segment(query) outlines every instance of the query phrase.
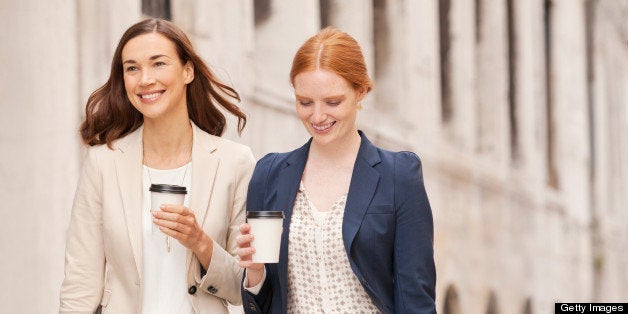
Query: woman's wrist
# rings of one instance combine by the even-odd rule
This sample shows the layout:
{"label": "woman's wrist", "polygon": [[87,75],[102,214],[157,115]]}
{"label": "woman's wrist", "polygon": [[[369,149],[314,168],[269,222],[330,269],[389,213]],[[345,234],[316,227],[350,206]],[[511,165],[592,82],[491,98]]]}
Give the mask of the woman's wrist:
{"label": "woman's wrist", "polygon": [[246,276],[247,282],[245,283],[245,287],[254,287],[258,285],[261,281],[263,279],[264,271],[266,271],[262,263],[262,267],[258,269],[256,268],[247,268],[246,271]]}
{"label": "woman's wrist", "polygon": [[213,250],[213,244],[214,246],[213,239],[204,233],[203,234],[195,249],[192,250],[199,261],[204,268],[208,269],[212,258]]}

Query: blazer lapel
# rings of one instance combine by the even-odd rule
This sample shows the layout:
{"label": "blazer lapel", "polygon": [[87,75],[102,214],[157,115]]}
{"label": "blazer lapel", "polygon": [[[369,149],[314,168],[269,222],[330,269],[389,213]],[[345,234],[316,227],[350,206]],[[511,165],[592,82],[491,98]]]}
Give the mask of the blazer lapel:
{"label": "blazer lapel", "polygon": [[141,142],[143,129],[142,127],[126,136],[120,143],[117,148],[119,152],[115,159],[115,166],[123,207],[127,228],[135,262],[140,278],[142,278],[142,199],[143,195],[142,186],[142,147]]}
{"label": "blazer lapel", "polygon": [[352,243],[360,227],[367,209],[375,193],[380,177],[379,173],[373,167],[381,161],[376,147],[372,145],[363,133],[359,132],[362,138],[362,142],[355,162],[346,204],[343,221],[343,240],[347,254],[350,258]]}
{"label": "blazer lapel", "polygon": [[[192,166],[192,182],[190,200],[190,209],[194,212],[198,224],[202,226],[206,218],[210,200],[213,190],[217,170],[219,166],[219,159],[211,155],[217,149],[209,135],[198,128],[192,121],[193,131]],[[188,249],[186,257],[186,265],[189,265],[192,259],[192,251]]]}
{"label": "blazer lapel", "polygon": [[305,145],[295,151],[287,160],[283,166],[278,178],[277,191],[277,207],[272,210],[281,210],[284,212],[283,231],[281,241],[280,257],[278,265],[281,267],[278,271],[282,297],[285,299],[287,295],[287,276],[288,254],[289,225],[294,204],[308,155],[311,139]]}

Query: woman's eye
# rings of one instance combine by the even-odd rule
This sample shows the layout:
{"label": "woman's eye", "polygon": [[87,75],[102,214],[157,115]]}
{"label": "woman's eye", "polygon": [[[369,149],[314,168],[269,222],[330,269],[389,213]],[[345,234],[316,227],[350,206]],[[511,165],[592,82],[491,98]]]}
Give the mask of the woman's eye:
{"label": "woman's eye", "polygon": [[340,104],[340,101],[327,101],[327,104],[332,106],[336,106]]}
{"label": "woman's eye", "polygon": [[313,103],[310,101],[300,101],[300,104],[304,106],[308,106],[309,105]]}
{"label": "woman's eye", "polygon": [[126,67],[125,71],[128,72],[130,72],[138,70],[139,69],[135,66],[130,66]]}
{"label": "woman's eye", "polygon": [[160,62],[155,62],[155,64],[153,65],[158,66],[162,66],[167,64],[164,62],[158,61]]}

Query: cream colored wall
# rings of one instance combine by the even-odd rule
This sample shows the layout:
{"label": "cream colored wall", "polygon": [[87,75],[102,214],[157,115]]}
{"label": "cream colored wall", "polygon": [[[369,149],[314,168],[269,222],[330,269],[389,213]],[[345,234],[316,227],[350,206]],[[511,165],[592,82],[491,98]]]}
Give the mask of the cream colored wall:
{"label": "cream colored wall", "polygon": [[0,78],[0,142],[1,148],[0,183],[0,198],[4,203],[0,212],[3,236],[0,242],[0,266],[3,273],[0,291],[0,312],[18,312],[45,313],[50,305],[56,304],[58,299],[58,285],[62,279],[64,235],[68,214],[79,166],[79,149],[76,130],[79,122],[77,56],[75,8],[71,1],[58,1],[59,6],[47,2],[29,1],[5,1],[0,8],[0,61],[3,73]]}
{"label": "cream colored wall", "polygon": [[131,6],[125,1],[38,1],[34,0],[14,1],[0,1],[0,57],[3,73],[0,77],[0,197],[5,203],[0,212],[0,219],[3,223],[3,239],[0,243],[2,277],[0,285],[0,313],[53,313],[58,311],[59,288],[63,277],[65,235],[83,152],[77,132],[87,95],[106,78],[112,49],[125,28],[139,16],[139,5]]}

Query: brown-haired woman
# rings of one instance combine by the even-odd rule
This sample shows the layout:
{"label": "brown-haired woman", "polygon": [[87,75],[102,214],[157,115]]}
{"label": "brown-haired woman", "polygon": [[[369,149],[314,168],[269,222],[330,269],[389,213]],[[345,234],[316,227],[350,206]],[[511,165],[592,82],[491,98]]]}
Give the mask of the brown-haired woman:
{"label": "brown-haired woman", "polygon": [[[186,35],[171,22],[158,19],[148,19],[131,26],[123,35],[114,54],[109,80],[89,97],[86,108],[86,117],[81,127],[82,138],[89,147],[76,192],[67,239],[65,277],[61,289],[60,312],[93,312],[100,306],[103,313],[228,313],[227,303],[241,304],[240,287],[242,272],[236,256],[238,226],[243,222],[247,187],[254,165],[254,158],[248,147],[220,138],[225,126],[225,118],[218,106],[238,117],[238,131],[242,131],[246,122],[245,114],[232,102],[240,99],[235,90],[219,81],[196,53]],[[152,211],[149,188],[153,183],[185,186],[188,192],[183,205],[163,204],[160,210]],[[159,227],[152,232],[153,224]]]}
{"label": "brown-haired woman", "polygon": [[244,310],[251,313],[435,313],[435,269],[433,257],[433,224],[431,210],[424,186],[420,159],[412,152],[390,152],[374,146],[356,126],[356,116],[361,107],[360,103],[372,87],[359,45],[350,35],[332,28],[326,28],[305,42],[295,56],[290,76],[295,93],[297,114],[312,137],[303,147],[287,153],[272,153],[258,161],[249,185],[246,209],[250,211],[281,210],[285,215],[279,260],[277,264],[253,263],[251,257],[255,250],[249,224],[243,224],[240,228],[242,235],[238,236],[240,265],[246,268],[243,290]]}

